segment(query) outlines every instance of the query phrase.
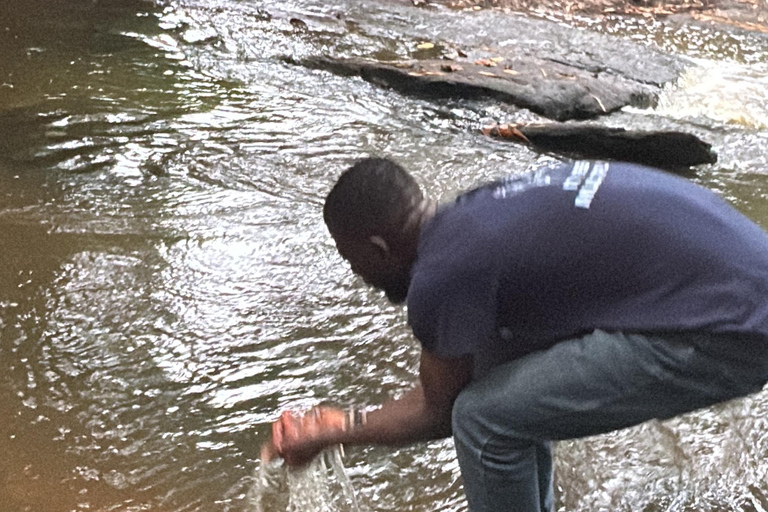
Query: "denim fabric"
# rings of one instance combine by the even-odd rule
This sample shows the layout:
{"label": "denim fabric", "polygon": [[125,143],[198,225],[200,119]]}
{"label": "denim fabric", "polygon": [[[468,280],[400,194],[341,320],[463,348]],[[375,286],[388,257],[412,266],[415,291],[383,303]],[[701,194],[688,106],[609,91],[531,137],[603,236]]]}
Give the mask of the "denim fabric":
{"label": "denim fabric", "polygon": [[461,392],[453,407],[453,434],[471,512],[541,512],[554,510],[550,441],[585,437],[635,425],[654,418],[663,419],[759,391],[768,379],[768,342],[702,334],[677,335],[662,337],[598,331],[583,337],[561,342],[547,350],[533,353],[495,368]]}

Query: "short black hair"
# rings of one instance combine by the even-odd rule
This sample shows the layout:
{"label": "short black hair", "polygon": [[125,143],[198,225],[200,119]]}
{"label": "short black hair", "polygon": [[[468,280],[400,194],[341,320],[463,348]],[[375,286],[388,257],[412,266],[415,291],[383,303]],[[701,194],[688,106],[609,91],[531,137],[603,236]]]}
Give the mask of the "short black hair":
{"label": "short black hair", "polygon": [[360,239],[375,235],[384,236],[397,236],[406,223],[413,207],[423,201],[423,194],[417,182],[408,172],[395,162],[384,158],[367,158],[357,162],[342,174],[326,198],[323,214],[324,220],[332,235]]}

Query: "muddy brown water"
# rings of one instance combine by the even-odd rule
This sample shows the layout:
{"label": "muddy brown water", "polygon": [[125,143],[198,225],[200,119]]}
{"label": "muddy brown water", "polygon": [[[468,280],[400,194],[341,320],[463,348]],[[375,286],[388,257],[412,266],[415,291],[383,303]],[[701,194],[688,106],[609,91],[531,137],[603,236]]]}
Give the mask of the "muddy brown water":
{"label": "muddy brown water", "polygon": [[[720,162],[694,170],[691,179],[715,190],[763,226],[768,228],[768,39],[762,34],[650,20],[536,18],[487,12],[459,13],[386,2],[171,0],[164,3],[33,0],[0,8],[0,511],[247,511],[261,444],[279,408],[331,400],[337,403],[377,403],[408,388],[416,376],[418,346],[404,325],[404,314],[353,277],[336,253],[321,221],[321,203],[335,176],[355,159],[368,154],[390,155],[411,169],[431,194],[445,199],[480,181],[541,166],[554,158],[481,137],[476,128],[487,120],[519,121],[535,118],[491,103],[410,99],[359,80],[287,65],[279,57],[317,54],[407,56],[423,40],[461,44],[587,52],[655,48],[682,60],[687,68],[677,85],[666,88],[655,110],[626,110],[600,122],[617,126],[683,129],[712,142]],[[760,395],[667,422],[557,445],[557,485],[561,511],[768,511],[768,396]],[[399,449],[357,448],[348,450],[345,463],[363,511],[465,511],[458,468],[450,440]]]}

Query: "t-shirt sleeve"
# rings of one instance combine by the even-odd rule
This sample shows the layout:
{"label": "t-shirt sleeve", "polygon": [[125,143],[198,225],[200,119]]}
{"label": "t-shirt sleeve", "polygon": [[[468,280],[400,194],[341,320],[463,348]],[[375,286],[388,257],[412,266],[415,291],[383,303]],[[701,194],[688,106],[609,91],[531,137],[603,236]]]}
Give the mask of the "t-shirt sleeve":
{"label": "t-shirt sleeve", "polygon": [[483,264],[464,268],[459,272],[442,269],[438,274],[426,272],[416,277],[409,291],[408,302],[408,320],[414,334],[425,349],[441,357],[456,357],[475,354],[483,344],[495,332],[498,283],[494,272]]}

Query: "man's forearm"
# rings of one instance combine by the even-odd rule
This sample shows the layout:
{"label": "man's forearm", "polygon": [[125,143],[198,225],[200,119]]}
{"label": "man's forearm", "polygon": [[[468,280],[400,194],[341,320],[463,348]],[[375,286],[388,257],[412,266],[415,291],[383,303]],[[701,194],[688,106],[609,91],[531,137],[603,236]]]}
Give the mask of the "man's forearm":
{"label": "man's forearm", "polygon": [[352,426],[343,432],[336,433],[337,438],[334,442],[346,444],[366,444],[399,445],[447,437],[451,435],[451,411],[450,406],[438,408],[428,406],[421,386],[419,385],[400,398],[384,403],[380,408],[367,412],[365,425]]}
{"label": "man's forearm", "polygon": [[273,424],[272,435],[272,445],[277,454],[283,457],[289,465],[300,465],[309,461],[325,447],[337,444],[359,445],[363,444],[400,445],[446,437],[451,434],[451,415],[453,404],[463,388],[471,381],[472,357],[440,358],[428,351],[422,350],[419,372],[420,384],[399,399],[387,402],[380,408],[369,412],[365,419],[357,415],[347,416],[343,410],[331,407],[317,407],[304,415],[295,415],[288,411],[283,412],[280,419]]}

